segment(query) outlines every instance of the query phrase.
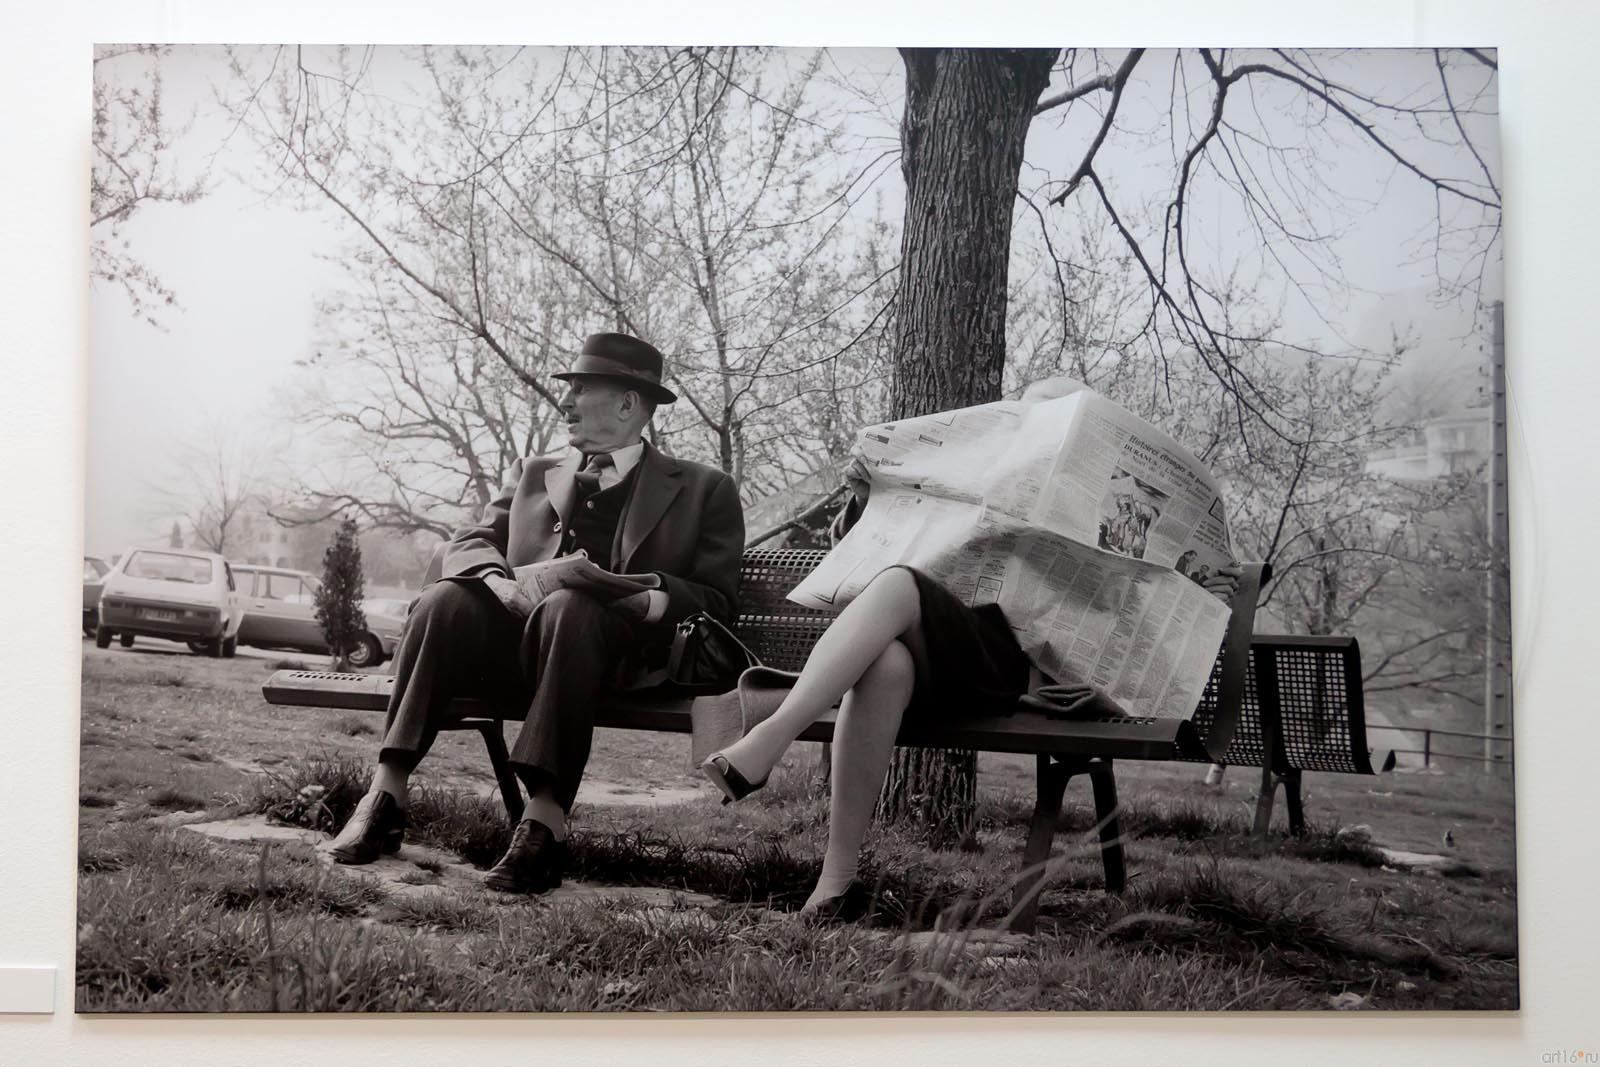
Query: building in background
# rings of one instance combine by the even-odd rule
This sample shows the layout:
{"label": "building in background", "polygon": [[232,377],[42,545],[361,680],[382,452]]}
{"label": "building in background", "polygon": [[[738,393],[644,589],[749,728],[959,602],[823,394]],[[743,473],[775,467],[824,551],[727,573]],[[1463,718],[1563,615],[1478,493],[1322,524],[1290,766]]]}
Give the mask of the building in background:
{"label": "building in background", "polygon": [[1491,419],[1487,405],[1475,401],[1470,405],[1424,419],[1403,444],[1393,448],[1375,450],[1368,455],[1366,469],[1370,473],[1396,481],[1426,481],[1458,474],[1474,474],[1481,479],[1486,478],[1492,451]]}

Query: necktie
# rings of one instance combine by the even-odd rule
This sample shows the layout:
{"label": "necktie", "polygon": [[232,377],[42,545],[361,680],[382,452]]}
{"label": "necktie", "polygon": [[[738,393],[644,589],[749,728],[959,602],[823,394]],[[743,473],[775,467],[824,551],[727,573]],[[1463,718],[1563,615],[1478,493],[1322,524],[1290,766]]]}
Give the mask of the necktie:
{"label": "necktie", "polygon": [[580,497],[588,497],[600,489],[601,470],[614,466],[610,453],[597,453],[590,457],[586,466],[574,475]]}

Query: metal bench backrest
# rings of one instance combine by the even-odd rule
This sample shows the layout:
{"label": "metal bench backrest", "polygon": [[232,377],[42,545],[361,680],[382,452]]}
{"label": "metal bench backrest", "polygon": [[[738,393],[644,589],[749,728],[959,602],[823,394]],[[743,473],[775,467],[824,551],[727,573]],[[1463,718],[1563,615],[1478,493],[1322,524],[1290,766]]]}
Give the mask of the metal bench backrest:
{"label": "metal bench backrest", "polygon": [[1358,643],[1353,637],[1258,635],[1252,642],[1253,675],[1260,677],[1262,691],[1276,698],[1282,734],[1276,739],[1274,757],[1292,769],[1372,774],[1365,730],[1364,704]]}
{"label": "metal bench backrest", "polygon": [[[1260,715],[1260,706],[1256,683],[1255,659],[1253,653],[1245,677],[1237,724],[1226,751],[1225,763],[1241,766],[1261,766],[1263,761],[1263,745]],[[1203,748],[1216,717],[1222,670],[1223,657],[1219,654],[1200,700],[1191,718],[1202,747],[1181,753],[1176,758],[1199,762],[1211,762],[1212,758]]]}
{"label": "metal bench backrest", "polygon": [[816,549],[760,549],[746,551],[742,561],[738,590],[738,612],[734,626],[735,633],[754,651],[764,664],[779,669],[797,671],[803,666],[812,646],[833,621],[836,613],[801,606],[787,599],[787,595],[818,563],[826,553]]}
{"label": "metal bench backrest", "polygon": [[[1270,748],[1271,766],[1280,773],[1290,769],[1372,774],[1366,736],[1358,643],[1355,638],[1254,634],[1236,730],[1221,762],[1237,766],[1262,766]],[[1199,736],[1205,739],[1215,715],[1221,657],[1192,718]],[[1263,697],[1277,704],[1271,719],[1279,736],[1263,736]],[[1208,762],[1211,757],[1201,752],[1188,752],[1177,758]]]}

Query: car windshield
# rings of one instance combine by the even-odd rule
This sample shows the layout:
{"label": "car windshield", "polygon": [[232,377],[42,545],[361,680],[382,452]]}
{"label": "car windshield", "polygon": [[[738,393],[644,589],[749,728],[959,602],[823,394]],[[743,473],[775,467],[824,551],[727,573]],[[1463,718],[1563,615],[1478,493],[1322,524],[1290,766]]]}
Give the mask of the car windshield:
{"label": "car windshield", "polygon": [[213,577],[213,562],[206,558],[172,553],[140,550],[131,556],[124,570],[127,577],[178,582],[189,584],[209,584]]}

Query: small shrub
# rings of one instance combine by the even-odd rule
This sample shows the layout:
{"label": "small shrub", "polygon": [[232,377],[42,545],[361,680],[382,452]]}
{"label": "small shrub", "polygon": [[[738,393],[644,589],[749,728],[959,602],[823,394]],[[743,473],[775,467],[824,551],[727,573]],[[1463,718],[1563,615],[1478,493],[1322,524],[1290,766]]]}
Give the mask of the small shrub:
{"label": "small shrub", "polygon": [[247,807],[280,822],[331,832],[344,824],[367,789],[371,774],[370,765],[353,757],[328,754],[286,764],[283,770],[268,771],[246,803]]}
{"label": "small shrub", "polygon": [[322,578],[314,593],[315,615],[333,658],[333,669],[339,671],[349,670],[348,658],[358,635],[368,626],[361,607],[364,582],[356,521],[348,516],[342,520],[324,554]]}
{"label": "small shrub", "polygon": [[80,807],[91,808],[106,808],[115,806],[115,799],[91,792],[81,794],[79,799]]}

